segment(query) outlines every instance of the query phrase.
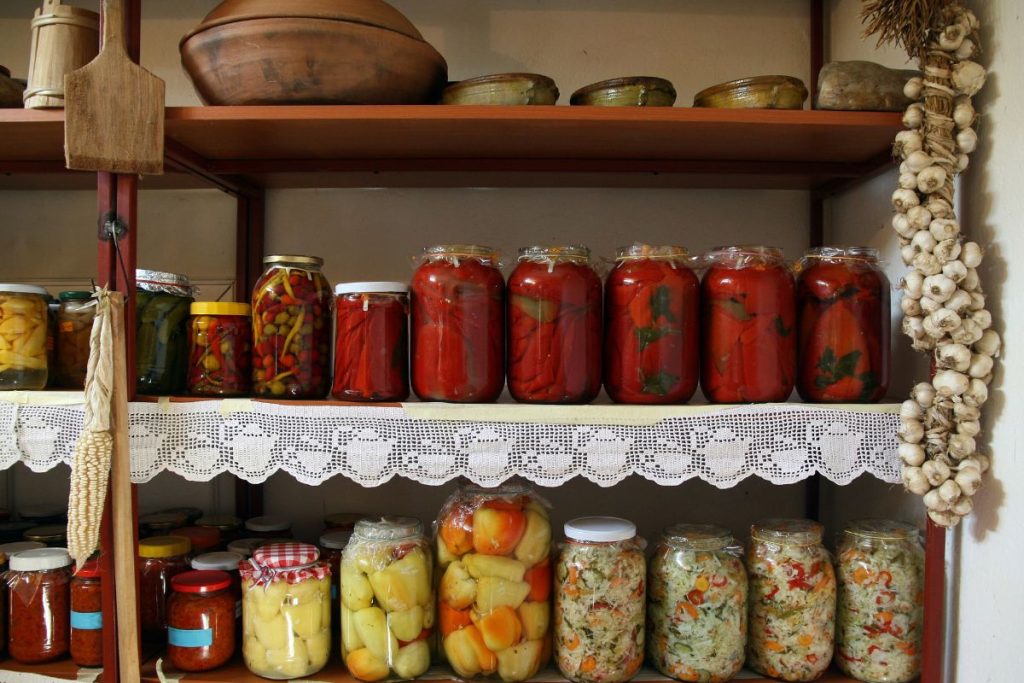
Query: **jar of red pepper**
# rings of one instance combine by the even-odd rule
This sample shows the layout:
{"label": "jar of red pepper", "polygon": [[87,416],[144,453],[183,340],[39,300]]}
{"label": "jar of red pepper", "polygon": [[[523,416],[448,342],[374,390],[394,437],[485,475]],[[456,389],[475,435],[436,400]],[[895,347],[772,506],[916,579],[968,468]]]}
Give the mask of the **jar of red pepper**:
{"label": "jar of red pepper", "polygon": [[481,403],[495,401],[504,388],[505,286],[497,252],[490,247],[475,245],[439,245],[425,248],[411,283],[411,371],[413,392],[422,400]]}
{"label": "jar of red pepper", "polygon": [[70,586],[70,653],[74,662],[80,667],[99,667],[103,665],[103,653],[102,586],[99,561],[91,558],[75,570]]}
{"label": "jar of red pepper", "polygon": [[188,538],[172,536],[160,536],[145,539],[139,542],[139,601],[141,629],[148,638],[163,638],[166,630],[166,597],[169,592],[171,578],[190,569],[188,557],[191,547]]}
{"label": "jar of red pepper", "polygon": [[167,607],[168,635],[167,657],[178,670],[189,672],[206,671],[223,665],[233,656],[236,645],[236,596],[232,590],[232,578],[224,571],[188,571],[174,577],[171,581],[171,592]]}
{"label": "jar of red pepper", "polygon": [[615,266],[606,279],[605,300],[606,330],[604,380],[605,389],[613,400],[620,403],[649,404],[682,403],[688,401],[696,389],[699,377],[699,280],[688,266],[688,253],[683,247],[636,245],[619,249]]}
{"label": "jar of red pepper", "polygon": [[50,661],[66,655],[69,649],[70,633],[70,599],[71,559],[66,550],[59,548],[44,548],[20,552],[10,558],[6,578],[9,599],[8,646],[10,656],[22,664],[33,664]]}
{"label": "jar of red pepper", "polygon": [[890,362],[890,283],[879,265],[877,249],[865,247],[819,247],[806,252],[797,282],[799,316],[799,367],[797,375],[797,388],[803,400],[817,402],[876,402],[885,396],[889,382]]}
{"label": "jar of red pepper", "polygon": [[408,285],[396,282],[355,282],[338,284],[335,288],[336,331],[334,377],[332,396],[338,400],[355,401],[403,401],[409,396],[408,365]]}
{"label": "jar of red pepper", "polygon": [[582,246],[566,246],[552,247],[534,246],[519,249],[519,262],[508,281],[508,379],[510,394],[518,401],[536,403],[586,403],[594,399],[600,391],[602,370],[602,282],[591,264],[589,248]]}
{"label": "jar of red pepper", "polygon": [[327,395],[329,388],[329,364],[331,333],[331,288],[321,271],[323,260],[315,256],[273,255],[264,258],[265,271],[255,286],[252,304],[254,344],[253,363],[253,392],[259,396],[293,399],[319,399]]}
{"label": "jar of red pepper", "polygon": [[252,342],[251,309],[250,304],[225,302],[196,302],[191,304],[190,315],[188,390],[191,394],[206,396],[237,396],[249,394],[251,386],[251,346]]}
{"label": "jar of red pepper", "polygon": [[701,283],[702,311],[702,357],[701,380],[703,391],[709,400],[716,403],[740,403],[786,401],[794,388],[796,372],[796,316],[795,285],[790,269],[778,248],[764,246],[718,247],[707,255],[709,267]]}

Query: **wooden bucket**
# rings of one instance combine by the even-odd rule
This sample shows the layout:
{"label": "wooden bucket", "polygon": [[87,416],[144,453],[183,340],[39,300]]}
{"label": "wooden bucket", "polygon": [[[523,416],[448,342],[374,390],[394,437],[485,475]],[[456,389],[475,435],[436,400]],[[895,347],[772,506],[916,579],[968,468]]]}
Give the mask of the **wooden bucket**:
{"label": "wooden bucket", "polygon": [[95,12],[81,8],[61,5],[61,0],[44,0],[42,8],[37,10],[31,23],[32,31],[30,64],[27,88],[24,93],[25,108],[64,108],[64,79],[65,75],[85,65],[97,56],[99,48],[99,15]]}

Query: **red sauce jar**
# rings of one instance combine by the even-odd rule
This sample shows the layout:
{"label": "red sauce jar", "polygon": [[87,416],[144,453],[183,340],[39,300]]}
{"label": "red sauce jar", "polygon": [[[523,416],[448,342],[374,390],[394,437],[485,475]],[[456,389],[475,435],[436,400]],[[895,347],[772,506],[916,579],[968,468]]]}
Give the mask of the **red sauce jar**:
{"label": "red sauce jar", "polygon": [[699,280],[687,265],[688,255],[684,248],[672,246],[655,247],[639,244],[619,249],[615,266],[608,276],[605,288],[605,351],[604,384],[609,396],[616,402],[634,404],[659,404],[686,403],[695,392],[699,377]]}
{"label": "red sauce jar", "polygon": [[890,368],[890,283],[878,264],[878,250],[866,247],[820,247],[805,253],[797,283],[799,318],[799,364],[796,389],[805,401],[829,403],[842,402],[877,402],[885,396],[888,388]]}
{"label": "red sauce jar", "polygon": [[188,571],[174,577],[171,581],[171,592],[167,607],[168,635],[167,657],[178,670],[189,672],[204,671],[216,668],[226,663],[234,654],[236,643],[236,611],[237,597],[232,589],[232,578],[224,571]]}
{"label": "red sauce jar", "polygon": [[505,286],[497,252],[489,247],[476,245],[440,245],[425,248],[411,284],[411,323],[412,389],[421,400],[482,403],[496,401],[504,388]]}
{"label": "red sauce jar", "polygon": [[99,667],[103,665],[103,642],[102,587],[99,561],[92,558],[75,570],[70,586],[70,653],[74,662],[80,667]]}
{"label": "red sauce jar", "polygon": [[71,559],[66,550],[58,548],[44,548],[21,552],[11,557],[6,578],[9,591],[8,648],[11,658],[25,664],[36,664],[60,658],[68,653],[70,642],[70,599]]}
{"label": "red sauce jar", "polygon": [[356,282],[338,284],[335,289],[336,331],[334,377],[332,396],[338,400],[355,401],[403,401],[409,396],[408,363],[408,285],[396,282]]}
{"label": "red sauce jar", "polygon": [[217,302],[196,302],[191,304],[190,311],[188,390],[191,394],[205,396],[244,396],[250,392],[252,375],[251,364],[252,329],[251,324],[251,306],[245,303]]}
{"label": "red sauce jar", "polygon": [[190,543],[190,553],[192,557],[215,550],[221,543],[221,537],[218,529],[210,526],[191,526],[174,529],[169,535],[187,538]]}
{"label": "red sauce jar", "polygon": [[139,601],[141,629],[148,638],[162,640],[165,636],[166,624],[166,598],[169,592],[171,579],[178,574],[188,571],[190,567],[188,557],[191,547],[188,538],[173,536],[161,536],[144,539],[139,544]]}
{"label": "red sauce jar", "polygon": [[331,289],[321,270],[324,261],[318,257],[275,255],[263,259],[266,269],[254,288],[252,300],[253,324],[253,392],[258,396],[289,399],[321,399],[329,392],[331,324]]}
{"label": "red sauce jar", "polygon": [[602,370],[602,283],[590,262],[590,250],[584,246],[535,247],[519,249],[519,262],[508,281],[508,382],[511,395],[520,402],[576,404],[592,401],[600,391]]}
{"label": "red sauce jar", "polygon": [[796,373],[796,308],[795,285],[791,272],[779,249],[765,246],[718,247],[708,254],[710,264],[701,284],[702,311],[702,359],[701,380],[703,391],[709,400],[716,403],[741,403],[786,401],[793,390]]}

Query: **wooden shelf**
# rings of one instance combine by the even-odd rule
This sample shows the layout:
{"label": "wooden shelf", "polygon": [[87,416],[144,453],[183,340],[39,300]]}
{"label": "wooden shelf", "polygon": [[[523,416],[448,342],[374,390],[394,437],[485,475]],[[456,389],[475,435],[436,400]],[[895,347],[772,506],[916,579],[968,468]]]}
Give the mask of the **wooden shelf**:
{"label": "wooden shelf", "polygon": [[[832,190],[889,167],[891,140],[902,127],[898,113],[859,112],[734,110],[680,108],[383,106],[169,107],[166,124],[169,149],[185,149],[209,174],[244,177],[265,187],[522,186],[704,187]],[[0,188],[82,184],[89,174],[63,173],[63,112],[0,110],[0,174],[47,175],[45,182],[10,175],[0,180]],[[169,172],[164,178],[144,178],[143,188],[203,186],[202,181]]]}
{"label": "wooden shelf", "polygon": [[99,680],[103,669],[80,668],[69,658],[64,658],[56,661],[33,665],[22,664],[10,659],[6,659],[0,663],[0,681],[22,683],[46,683],[50,681],[71,681],[90,682]]}

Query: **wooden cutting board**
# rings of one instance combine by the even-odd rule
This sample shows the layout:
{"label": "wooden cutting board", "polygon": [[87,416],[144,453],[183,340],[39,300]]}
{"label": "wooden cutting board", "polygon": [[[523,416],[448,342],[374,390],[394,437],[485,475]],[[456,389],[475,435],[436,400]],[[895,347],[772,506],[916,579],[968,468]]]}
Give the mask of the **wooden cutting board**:
{"label": "wooden cutting board", "polygon": [[65,148],[67,169],[132,174],[161,174],[163,170],[165,85],[163,81],[133,62],[127,52],[125,22],[125,0],[103,0],[103,49],[93,61],[65,77]]}

